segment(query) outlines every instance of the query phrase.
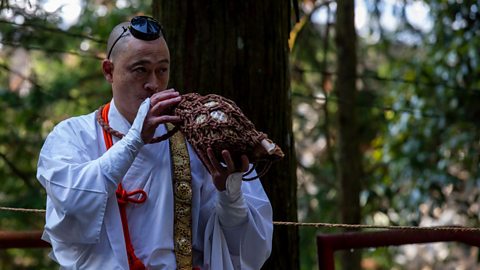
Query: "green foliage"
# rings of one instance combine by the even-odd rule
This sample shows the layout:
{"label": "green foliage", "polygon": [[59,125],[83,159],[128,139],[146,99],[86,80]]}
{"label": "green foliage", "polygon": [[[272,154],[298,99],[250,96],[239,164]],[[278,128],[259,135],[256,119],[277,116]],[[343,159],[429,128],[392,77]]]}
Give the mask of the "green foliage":
{"label": "green foliage", "polygon": [[[479,82],[474,79],[480,68],[478,64],[478,47],[479,39],[473,34],[479,31],[480,25],[472,19],[479,16],[476,4],[462,5],[431,1],[430,5],[433,17],[435,23],[431,34],[423,36],[421,48],[411,48],[416,57],[407,59],[398,57],[384,64],[383,68],[392,77],[404,79],[415,83],[399,83],[391,82],[385,85],[390,90],[384,97],[391,102],[393,108],[410,108],[414,113],[393,113],[389,118],[388,131],[382,147],[383,155],[380,161],[389,164],[388,177],[392,178],[392,192],[406,195],[404,200],[407,205],[397,205],[393,203],[392,207],[399,209],[406,206],[413,210],[421,203],[432,204],[432,208],[437,207],[443,208],[448,202],[446,195],[450,195],[444,189],[451,186],[459,200],[467,203],[466,191],[479,186],[478,161],[478,142],[479,138],[477,117],[480,92]],[[471,226],[478,224],[478,213],[469,216]],[[413,194],[418,194],[419,198],[411,198]],[[475,204],[475,201],[468,201],[468,204]]]}
{"label": "green foliage", "polygon": [[[478,120],[480,96],[480,83],[477,79],[480,70],[479,61],[479,46],[480,16],[478,3],[471,1],[465,2],[439,1],[395,3],[394,12],[398,21],[395,30],[383,28],[380,17],[386,12],[386,1],[365,1],[369,18],[369,24],[359,40],[359,68],[357,81],[360,90],[356,105],[359,109],[359,126],[358,135],[362,143],[364,175],[362,182],[361,204],[364,222],[368,224],[391,225],[408,225],[459,224],[467,226],[478,226],[479,214],[479,141]],[[295,116],[294,127],[299,158],[299,219],[308,222],[338,222],[339,204],[337,203],[339,191],[335,181],[336,129],[335,119],[336,103],[349,101],[335,99],[330,91],[325,91],[324,82],[329,73],[335,79],[334,51],[331,44],[335,34],[331,32],[325,44],[326,25],[308,21],[298,34],[292,54],[292,86]],[[302,269],[315,269],[314,237],[318,230],[303,228],[301,234]],[[433,27],[428,31],[418,26],[407,15],[408,4],[422,3],[429,8],[429,14]],[[397,249],[388,249],[381,252],[368,252],[380,266],[391,270],[395,265]],[[451,212],[456,213],[448,220],[444,220]]]}
{"label": "green foliage", "polygon": [[[64,22],[59,13],[48,13],[39,6],[32,6],[20,1],[12,1],[7,5],[2,5],[0,12],[0,163],[0,176],[2,183],[0,190],[0,206],[27,208],[44,209],[46,201],[45,191],[36,179],[36,166],[40,149],[47,135],[57,123],[71,116],[88,113],[94,110],[111,98],[110,88],[103,77],[100,63],[106,47],[105,42],[112,27],[118,23],[127,20],[132,14],[148,11],[151,3],[139,1],[125,1],[121,9],[115,7],[116,1],[104,1],[102,6],[84,1],[81,15],[76,23],[65,30],[59,27]],[[0,251],[0,269],[51,269],[55,266],[47,256],[49,249],[12,249]],[[0,211],[0,230],[42,230],[44,223],[44,215]],[[28,68],[23,70],[25,62]]]}
{"label": "green foliage", "polygon": [[[357,99],[359,128],[358,135],[361,140],[364,170],[361,198],[364,223],[387,225],[425,225],[427,221],[442,222],[443,213],[455,211],[453,222],[471,226],[479,226],[479,150],[480,83],[477,78],[480,72],[479,5],[473,1],[461,2],[436,0],[426,2],[434,25],[430,32],[420,29],[407,19],[404,4],[396,4],[394,13],[400,20],[395,30],[383,29],[380,18],[385,11],[385,1],[365,1],[370,20],[366,33],[359,40],[359,95]],[[110,90],[101,73],[99,59],[105,52],[105,41],[111,28],[135,13],[150,13],[150,1],[122,1],[125,6],[117,6],[121,1],[83,2],[80,20],[66,29],[59,28],[64,19],[57,13],[48,13],[40,7],[21,5],[22,1],[2,1],[0,19],[0,174],[3,183],[0,189],[0,206],[45,208],[45,191],[35,179],[38,154],[45,138],[55,124],[68,117],[90,112],[110,99]],[[329,36],[325,24],[313,24],[309,18],[298,34],[292,51],[291,67],[295,139],[299,163],[299,219],[305,222],[339,222],[338,185],[336,178],[336,112],[338,102],[349,102],[336,99],[332,91],[336,68],[333,27],[328,28]],[[47,250],[12,250],[0,251],[0,269],[50,269],[54,266],[47,257]],[[0,211],[0,230],[41,230],[45,219],[41,215]],[[319,229],[301,228],[301,269],[316,269],[315,236]],[[397,249],[378,249],[365,252],[365,257],[373,258],[377,265],[386,269],[396,267],[395,256]],[[24,57],[30,67],[26,73],[18,69]],[[24,83],[14,87],[16,80]],[[325,233],[339,231],[324,229]]]}

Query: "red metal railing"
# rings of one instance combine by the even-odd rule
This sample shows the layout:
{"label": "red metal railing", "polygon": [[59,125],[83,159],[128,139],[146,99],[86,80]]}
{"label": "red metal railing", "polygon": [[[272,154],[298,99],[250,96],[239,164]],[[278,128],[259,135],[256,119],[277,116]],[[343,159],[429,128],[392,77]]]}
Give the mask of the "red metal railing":
{"label": "red metal railing", "polygon": [[[480,247],[480,231],[465,230],[452,228],[449,229],[411,230],[393,230],[370,232],[350,232],[335,234],[321,234],[317,235],[317,250],[320,270],[335,270],[334,257],[334,251],[389,246],[396,246],[408,244],[416,244],[438,242],[459,242],[473,246]],[[43,231],[26,231],[22,232],[14,231],[0,231],[0,249],[17,248],[49,248],[50,244],[40,239]]]}
{"label": "red metal railing", "polygon": [[416,244],[438,242],[459,242],[473,246],[480,247],[480,231],[464,230],[452,228],[450,229],[412,230],[394,230],[371,232],[351,232],[336,234],[321,234],[317,236],[317,250],[320,270],[335,270],[334,252],[340,250],[348,250],[362,248],[368,248],[390,246],[396,246],[408,244]]}
{"label": "red metal railing", "polygon": [[45,248],[50,247],[50,244],[42,240],[41,239],[42,231],[25,231],[21,232],[15,231],[0,231],[0,249],[17,248]]}

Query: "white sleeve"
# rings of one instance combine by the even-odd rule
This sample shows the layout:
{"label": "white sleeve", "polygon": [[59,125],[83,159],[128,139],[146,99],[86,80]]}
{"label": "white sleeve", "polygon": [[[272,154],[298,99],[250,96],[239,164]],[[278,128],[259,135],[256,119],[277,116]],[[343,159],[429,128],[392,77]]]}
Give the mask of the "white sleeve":
{"label": "white sleeve", "polygon": [[[204,263],[212,269],[260,269],[263,264],[270,255],[271,250],[273,230],[272,213],[272,208],[259,179],[253,181],[240,183],[241,185],[240,195],[233,193],[229,195],[229,190],[218,193],[218,201],[215,213],[208,220],[205,232],[204,255]],[[233,203],[228,204],[229,200],[233,198]]]}
{"label": "white sleeve", "polygon": [[141,131],[143,127],[143,123],[150,105],[148,97],[141,105],[138,111],[135,119],[127,134],[119,141],[112,146],[106,153],[99,158],[99,162],[102,169],[103,173],[116,187],[130,167],[139,151],[144,144],[144,143],[141,137]]}
{"label": "white sleeve", "polygon": [[234,173],[229,175],[226,181],[226,190],[218,193],[218,199],[216,209],[217,214],[219,218],[220,224],[225,228],[232,228],[238,226],[242,224],[248,220],[248,209],[245,203],[242,190],[241,189],[243,173]]}
{"label": "white sleeve", "polygon": [[143,103],[131,128],[124,138],[116,143],[106,152],[96,159],[92,158],[91,152],[98,151],[89,148],[97,148],[103,138],[97,138],[96,130],[86,130],[92,123],[88,123],[81,127],[82,122],[67,121],[58,125],[47,138],[39,156],[37,178],[46,190],[48,198],[45,231],[54,241],[91,244],[98,242],[107,204],[108,198],[113,195],[119,182],[128,170],[143,145],[140,134],[144,118],[149,107],[149,100]]}

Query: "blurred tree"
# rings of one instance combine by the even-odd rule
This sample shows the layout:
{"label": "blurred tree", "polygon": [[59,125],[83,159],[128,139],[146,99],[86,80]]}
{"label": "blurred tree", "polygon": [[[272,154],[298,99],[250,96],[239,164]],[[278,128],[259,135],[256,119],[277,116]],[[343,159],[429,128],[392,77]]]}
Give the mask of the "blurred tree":
{"label": "blurred tree", "polygon": [[[477,2],[459,3],[440,1],[412,1],[392,3],[388,1],[367,1],[357,4],[366,8],[367,14],[358,16],[358,22],[366,21],[365,26],[356,25],[360,35],[357,51],[358,55],[357,98],[353,103],[350,97],[332,97],[328,91],[324,91],[323,83],[325,79],[342,80],[339,73],[332,72],[336,65],[346,65],[332,57],[340,50],[339,46],[331,46],[332,37],[327,35],[330,23],[339,22],[341,18],[329,19],[326,11],[329,1],[303,1],[302,9],[309,18],[297,35],[292,55],[293,67],[294,124],[300,164],[299,214],[302,221],[339,221],[337,215],[340,190],[335,180],[336,167],[329,156],[340,144],[339,125],[328,115],[337,114],[342,103],[349,103],[357,112],[358,127],[354,134],[359,141],[364,170],[362,178],[360,198],[363,222],[387,225],[420,225],[449,224],[478,225],[479,190],[478,163],[478,124],[471,119],[477,115],[479,83],[474,79],[479,71],[478,34],[479,7]],[[387,268],[395,267],[395,257],[385,250],[365,253],[377,256],[377,264]],[[309,244],[314,247],[311,241],[313,230],[300,229],[302,253],[311,256],[316,254],[304,251]],[[340,1],[332,5],[338,16]],[[302,263],[316,260],[302,257]],[[305,269],[316,268],[311,263]]]}
{"label": "blurred tree", "polygon": [[[338,153],[337,176],[340,183],[340,197],[341,222],[347,224],[359,224],[361,221],[360,196],[362,168],[362,161],[360,151],[360,140],[358,136],[357,109],[357,89],[356,85],[357,73],[357,49],[356,42],[357,38],[354,22],[354,0],[338,0],[337,5],[335,29],[335,43],[337,51],[337,79],[335,82],[335,91],[339,101],[337,114],[338,120]],[[361,255],[359,250],[352,252],[348,251],[342,253],[342,265],[343,269],[350,270],[360,269],[360,263]]]}
{"label": "blurred tree", "polygon": [[[291,126],[291,113],[288,59],[288,42],[291,20],[290,11],[292,7],[290,1],[272,1],[240,0],[236,1],[213,1],[191,2],[153,1],[154,13],[164,25],[172,56],[171,86],[185,92],[216,93],[234,100],[245,113],[255,124],[258,129],[263,131],[284,150],[286,157],[278,163],[274,164],[269,172],[262,180],[273,206],[274,220],[281,221],[296,221],[297,217],[295,159]],[[272,254],[264,269],[297,269],[299,264],[297,228],[293,227],[277,226],[274,231],[274,240]]]}

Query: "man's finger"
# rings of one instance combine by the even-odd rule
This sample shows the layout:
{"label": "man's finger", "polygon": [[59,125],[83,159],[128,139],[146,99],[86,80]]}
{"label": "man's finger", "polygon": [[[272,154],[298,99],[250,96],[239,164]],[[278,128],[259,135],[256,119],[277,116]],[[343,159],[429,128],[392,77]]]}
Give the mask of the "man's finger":
{"label": "man's finger", "polygon": [[153,94],[150,98],[152,106],[153,105],[163,100],[171,99],[180,96],[179,92],[176,91],[172,89],[173,90],[166,90]]}
{"label": "man's finger", "polygon": [[199,157],[202,161],[205,166],[207,167],[207,169],[212,176],[214,172],[213,164],[212,166],[210,159],[209,161],[209,158],[203,153],[199,153]]}
{"label": "man's finger", "polygon": [[223,150],[222,152],[222,156],[227,166],[227,169],[230,173],[235,171],[235,165],[230,154],[228,150]]}
{"label": "man's finger", "polygon": [[242,163],[241,172],[245,172],[248,171],[249,167],[249,160],[247,156],[246,155],[242,155],[241,157],[241,161]]}
{"label": "man's finger", "polygon": [[223,170],[221,169],[224,169],[220,163],[215,156],[215,155],[212,148],[208,147],[210,148],[207,148],[207,154],[209,158],[211,163],[215,170],[219,172]]}
{"label": "man's finger", "polygon": [[158,115],[164,113],[165,110],[170,108],[176,105],[181,101],[181,97],[179,96],[178,96],[174,98],[171,98],[159,101],[155,104],[154,104],[150,110],[153,115]]}
{"label": "man's finger", "polygon": [[182,122],[181,118],[178,116],[164,115],[160,115],[162,116],[152,116],[149,120],[150,125],[154,126],[155,128],[159,126],[158,125],[166,123],[173,123],[173,124]]}

